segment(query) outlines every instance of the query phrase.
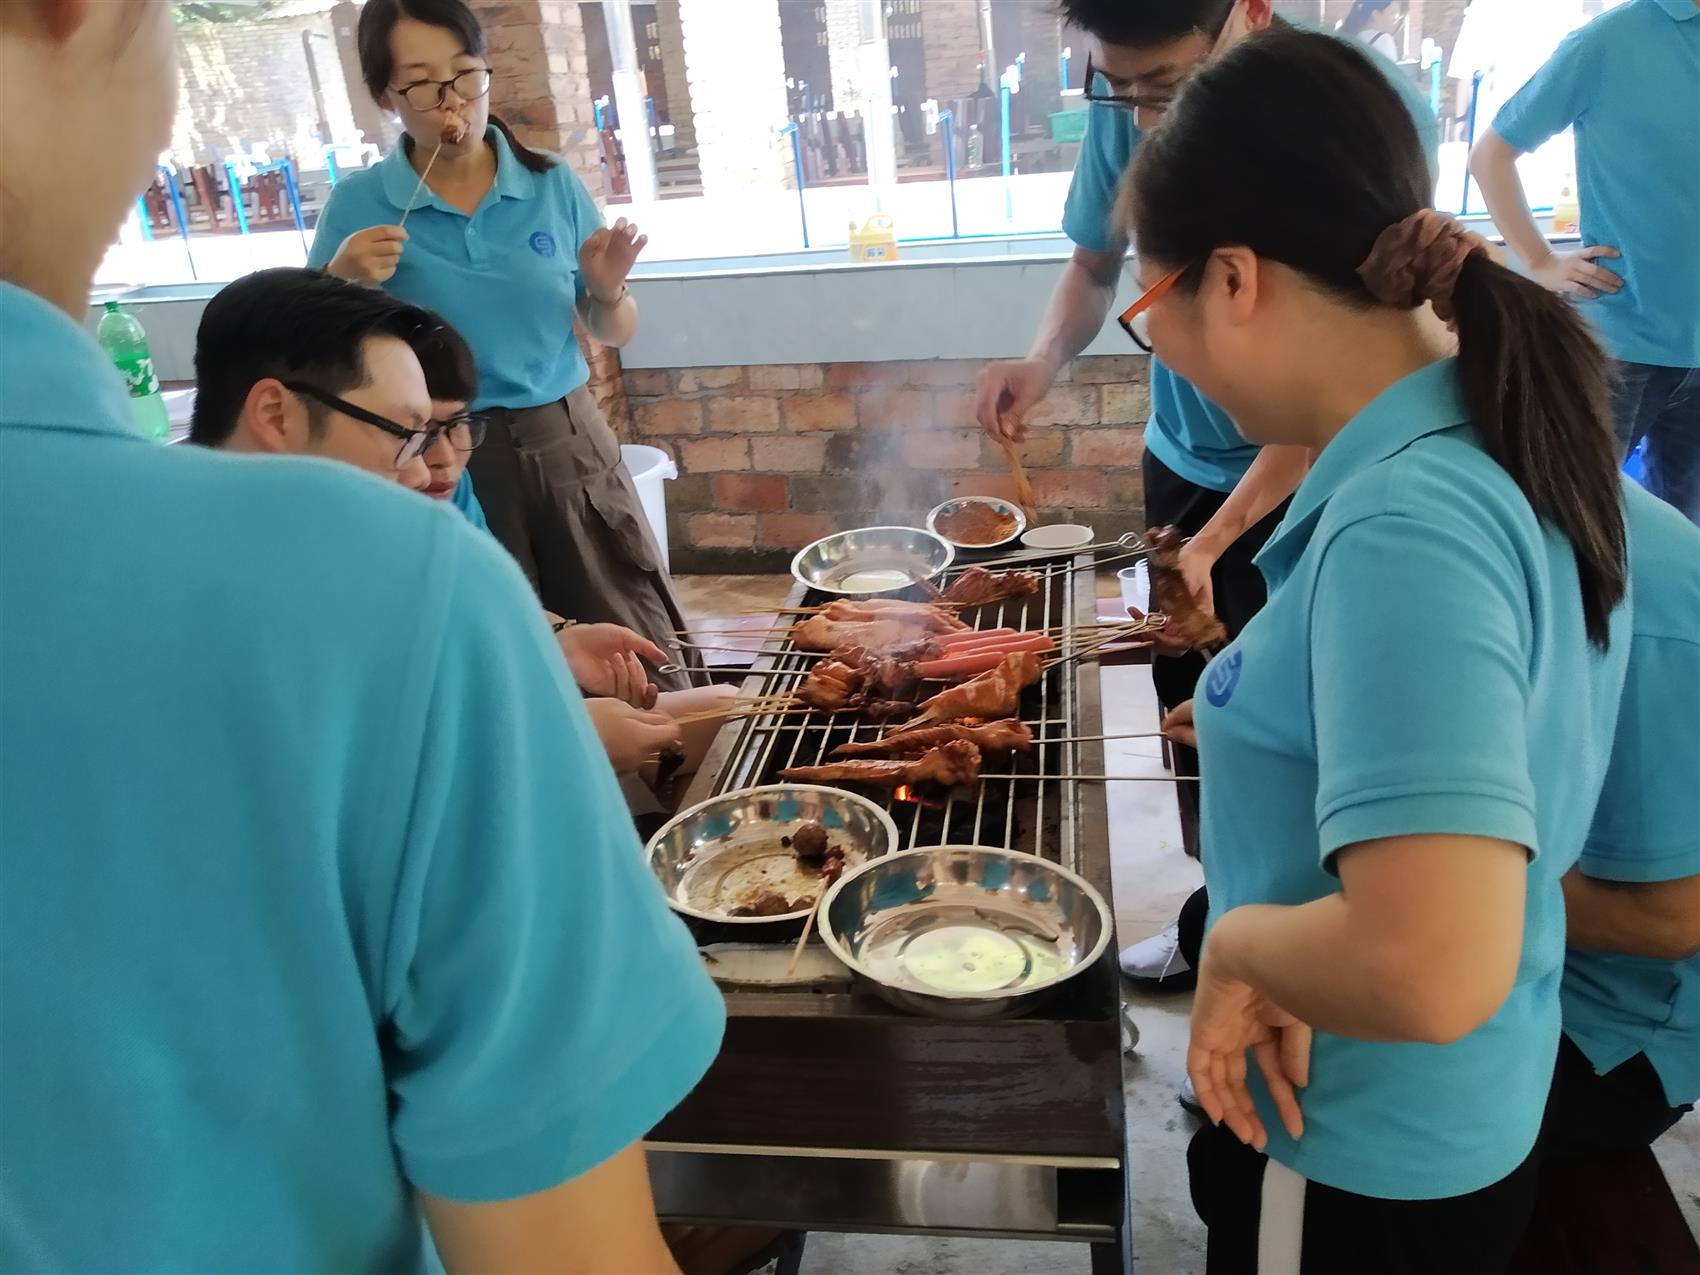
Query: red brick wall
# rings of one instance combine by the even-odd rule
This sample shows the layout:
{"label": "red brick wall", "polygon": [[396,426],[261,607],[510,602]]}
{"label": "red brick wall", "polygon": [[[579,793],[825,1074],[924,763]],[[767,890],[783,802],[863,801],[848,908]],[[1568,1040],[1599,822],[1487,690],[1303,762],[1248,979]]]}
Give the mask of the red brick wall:
{"label": "red brick wall", "polygon": [[[668,486],[673,566],[677,571],[764,570],[785,566],[794,550],[831,531],[883,523],[920,525],[931,507],[954,494],[1014,495],[1003,454],[974,423],[973,384],[979,362],[941,360],[907,363],[772,365],[624,371],[623,382],[632,420],[630,441],[658,446],[675,457],[681,477]],[[1078,359],[1030,417],[1036,427],[1021,453],[1045,520],[1085,522],[1103,537],[1143,528],[1139,467],[1149,403],[1145,358],[1111,356]]]}

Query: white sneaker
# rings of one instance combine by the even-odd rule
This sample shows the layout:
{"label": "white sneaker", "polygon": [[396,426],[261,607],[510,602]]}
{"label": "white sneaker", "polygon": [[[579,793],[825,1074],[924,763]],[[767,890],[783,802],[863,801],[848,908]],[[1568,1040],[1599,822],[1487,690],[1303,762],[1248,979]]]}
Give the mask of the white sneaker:
{"label": "white sneaker", "polygon": [[1178,949],[1178,921],[1172,923],[1158,934],[1123,949],[1119,958],[1120,969],[1125,976],[1167,990],[1188,990],[1196,985],[1196,973]]}
{"label": "white sneaker", "polygon": [[1199,1099],[1194,1085],[1189,1075],[1183,1078],[1183,1082],[1177,1093],[1178,1102],[1190,1114],[1201,1119],[1208,1119]]}

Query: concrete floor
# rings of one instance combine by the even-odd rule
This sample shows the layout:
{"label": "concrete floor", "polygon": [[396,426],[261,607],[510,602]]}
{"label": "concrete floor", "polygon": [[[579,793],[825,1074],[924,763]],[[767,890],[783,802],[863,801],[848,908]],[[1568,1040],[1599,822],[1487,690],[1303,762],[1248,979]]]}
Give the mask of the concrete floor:
{"label": "concrete floor", "polygon": [[[1192,1275],[1204,1270],[1204,1234],[1186,1191],[1185,1148],[1196,1124],[1174,1100],[1183,1075],[1190,995],[1154,997],[1123,991],[1140,1031],[1139,1045],[1124,1067],[1135,1258],[1141,1275]],[[1202,878],[1198,865],[1182,852],[1173,785],[1164,781],[1109,784],[1112,869],[1118,943],[1125,945],[1162,929]],[[1069,1245],[970,1240],[925,1240],[900,1237],[812,1234],[807,1242],[803,1275],[1082,1275],[1090,1269],[1085,1249]],[[692,619],[748,608],[779,605],[791,583],[784,577],[704,577],[678,580],[684,612]],[[1145,666],[1103,669],[1105,734],[1152,730],[1157,720],[1155,696]],[[1654,1147],[1692,1228],[1700,1236],[1700,1117],[1691,1114]],[[1157,739],[1107,742],[1107,774],[1163,776]],[[1116,582],[1110,575],[1099,592],[1113,596]]]}

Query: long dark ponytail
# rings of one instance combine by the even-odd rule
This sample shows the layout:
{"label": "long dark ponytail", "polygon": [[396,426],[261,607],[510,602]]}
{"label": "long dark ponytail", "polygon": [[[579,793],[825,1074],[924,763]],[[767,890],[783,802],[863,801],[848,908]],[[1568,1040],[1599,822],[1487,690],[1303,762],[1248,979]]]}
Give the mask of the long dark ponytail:
{"label": "long dark ponytail", "polygon": [[[391,32],[399,19],[408,18],[452,32],[460,41],[467,55],[483,56],[486,46],[484,34],[476,17],[463,0],[366,0],[357,24],[357,46],[363,80],[374,100],[380,102],[389,88],[394,68],[390,40]],[[489,120],[502,134],[518,162],[532,173],[546,172],[556,164],[556,159],[521,144],[505,121],[492,113]],[[403,145],[411,147],[411,138],[404,140]]]}
{"label": "long dark ponytail", "polygon": [[[1338,37],[1277,27],[1249,38],[1195,74],[1161,125],[1144,140],[1124,187],[1121,211],[1140,253],[1160,265],[1202,264],[1215,248],[1238,245],[1291,267],[1344,301],[1368,307],[1378,304],[1358,272],[1383,231],[1431,205],[1428,165],[1404,102],[1367,56]],[[1463,393],[1487,451],[1511,476],[1539,518],[1569,539],[1577,562],[1587,634],[1598,647],[1608,642],[1608,615],[1625,595],[1625,533],[1609,425],[1610,362],[1572,305],[1478,251],[1463,260],[1452,295]],[[1202,268],[1190,270],[1177,286],[1196,289]]]}

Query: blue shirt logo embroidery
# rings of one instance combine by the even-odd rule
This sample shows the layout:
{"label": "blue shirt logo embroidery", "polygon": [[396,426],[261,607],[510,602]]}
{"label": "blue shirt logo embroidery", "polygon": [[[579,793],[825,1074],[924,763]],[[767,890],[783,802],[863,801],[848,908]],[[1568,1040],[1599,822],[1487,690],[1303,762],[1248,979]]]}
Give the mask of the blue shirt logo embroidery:
{"label": "blue shirt logo embroidery", "polygon": [[1205,684],[1205,697],[1211,706],[1219,708],[1226,706],[1231,698],[1239,680],[1243,661],[1243,654],[1236,648],[1217,659],[1208,667]]}
{"label": "blue shirt logo embroidery", "polygon": [[546,231],[537,231],[530,236],[529,243],[531,248],[537,255],[548,258],[556,255],[557,247],[554,237]]}

